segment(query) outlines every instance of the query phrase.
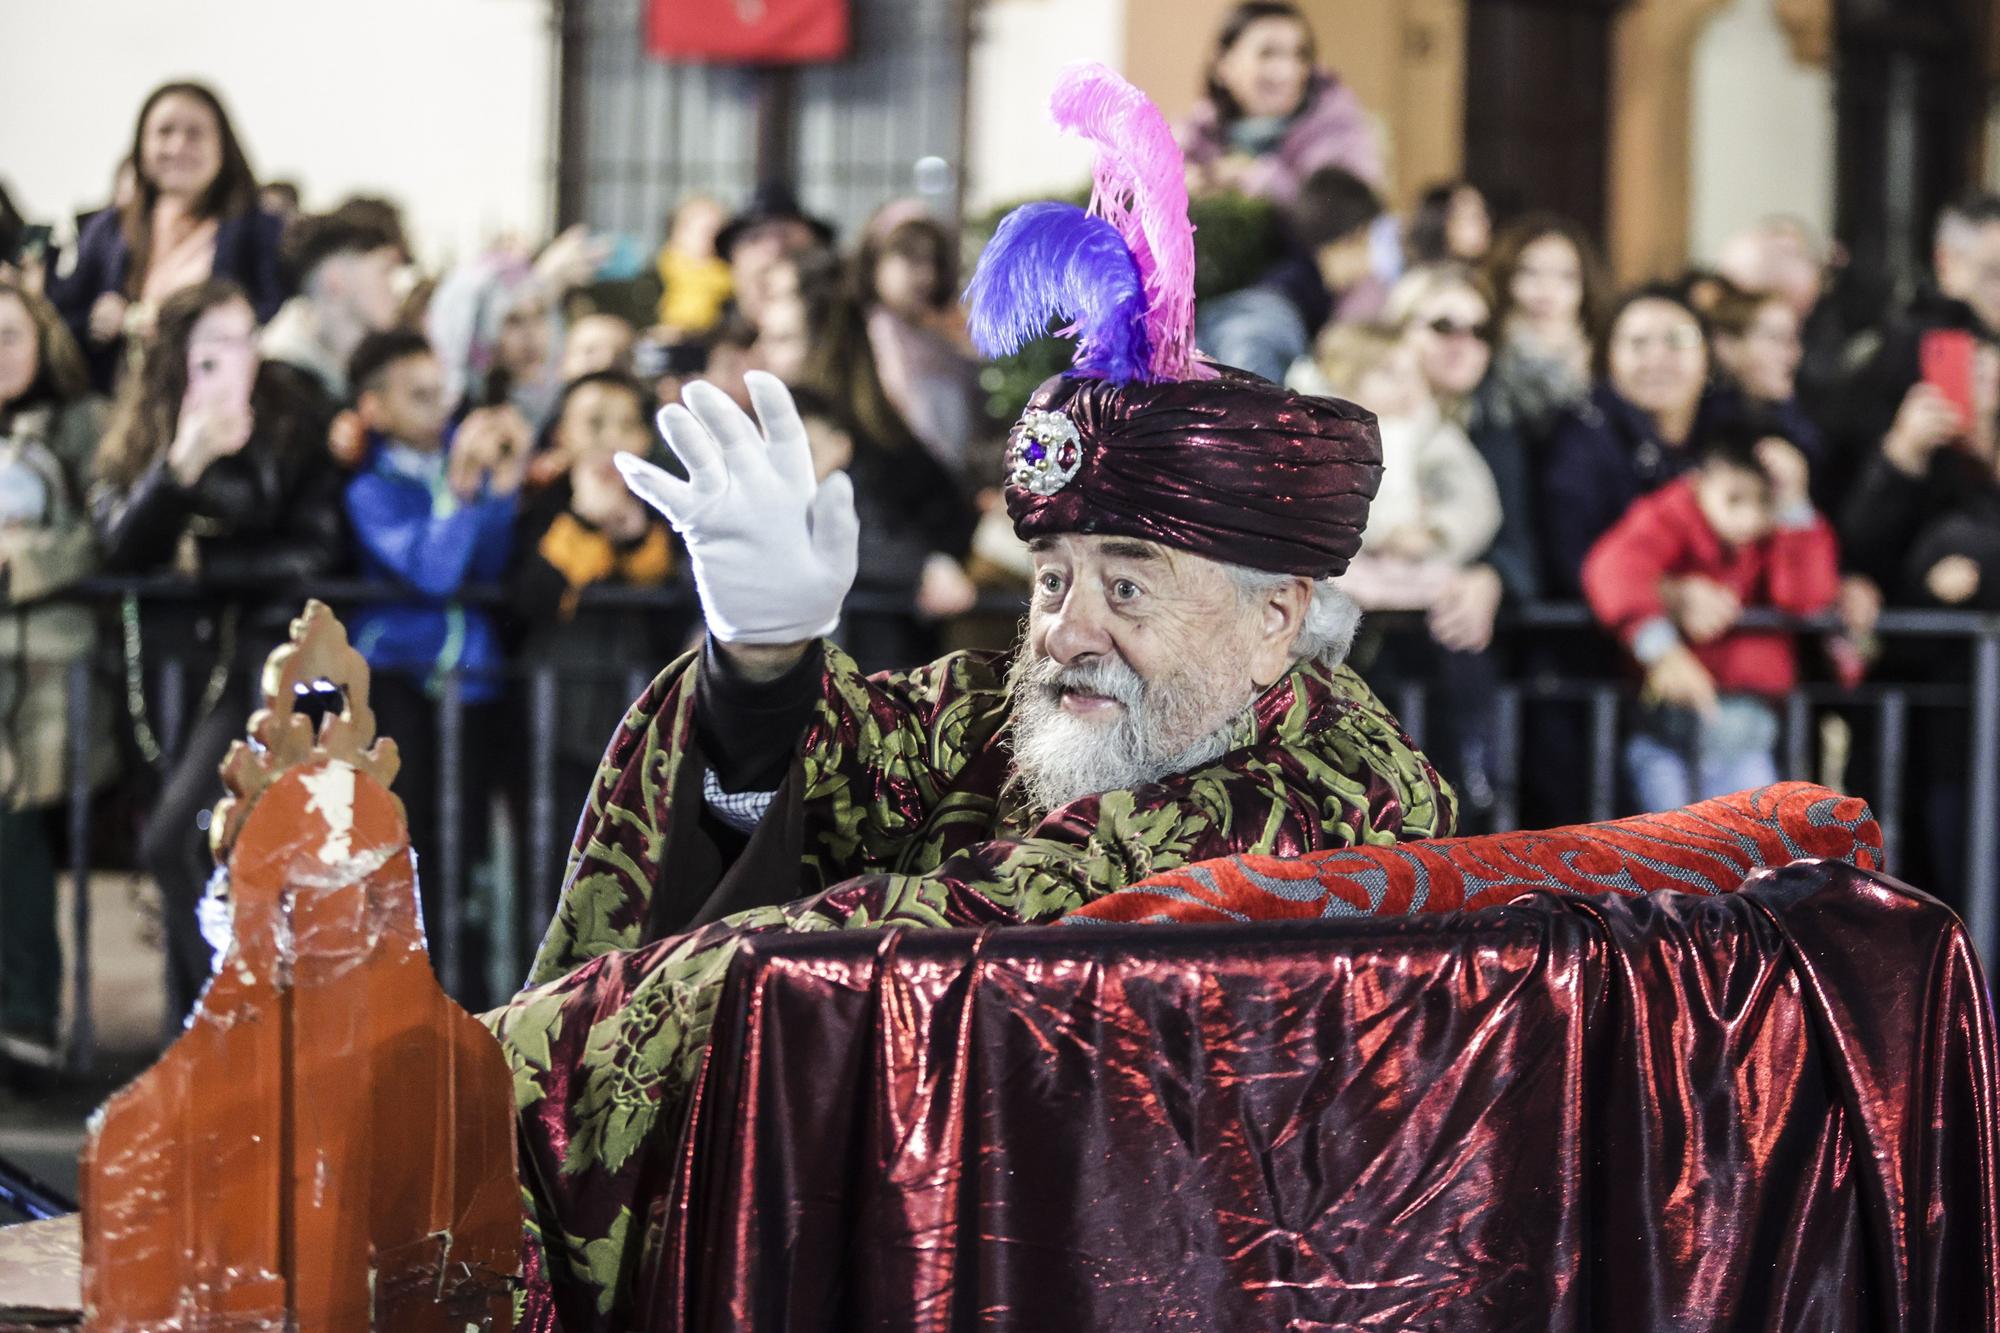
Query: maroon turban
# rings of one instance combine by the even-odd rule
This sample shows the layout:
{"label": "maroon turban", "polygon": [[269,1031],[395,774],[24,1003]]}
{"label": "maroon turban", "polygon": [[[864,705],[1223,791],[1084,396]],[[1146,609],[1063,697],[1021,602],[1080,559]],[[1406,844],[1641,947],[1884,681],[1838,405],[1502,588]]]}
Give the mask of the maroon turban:
{"label": "maroon turban", "polygon": [[1266,571],[1320,578],[1342,574],[1356,551],[1381,474],[1380,440],[1374,414],[1343,400],[1298,394],[1244,372],[1222,367],[1217,379],[1117,383],[1097,378],[1058,376],[1039,387],[1009,439],[1005,501],[1016,531],[1024,540],[1045,534],[1084,533],[1134,537],[1220,561]]}

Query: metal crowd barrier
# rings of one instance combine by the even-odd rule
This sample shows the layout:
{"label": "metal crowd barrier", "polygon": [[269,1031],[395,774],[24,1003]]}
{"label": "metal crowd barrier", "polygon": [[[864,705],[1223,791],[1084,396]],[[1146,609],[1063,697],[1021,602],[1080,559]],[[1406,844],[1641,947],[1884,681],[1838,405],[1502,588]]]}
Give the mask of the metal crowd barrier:
{"label": "metal crowd barrier", "polygon": [[[1891,871],[1911,831],[1902,826],[1902,778],[1914,708],[1968,708],[1970,730],[1964,899],[1971,933],[1987,959],[2000,959],[2000,744],[2000,615],[1934,611],[1885,611],[1878,627],[1883,638],[1970,642],[1971,668],[1967,685],[1870,682],[1853,691],[1827,685],[1803,685],[1782,700],[1781,774],[1810,777],[1813,709],[1830,704],[1875,715],[1874,793]],[[562,672],[548,662],[510,664],[508,672],[525,706],[526,816],[513,875],[497,875],[494,899],[487,903],[495,980],[519,978],[555,906],[559,887],[545,872],[570,836],[584,793],[555,790]],[[1605,820],[1618,815],[1618,742],[1622,706],[1632,693],[1628,680],[1537,678],[1504,680],[1492,700],[1497,724],[1495,823],[1503,828],[1520,826],[1524,707],[1549,701],[1579,706],[1588,718],[1588,808],[1574,812],[1577,820]],[[87,1067],[95,1047],[91,956],[92,796],[87,763],[94,703],[91,661],[79,660],[68,672],[70,788],[66,814],[72,894],[71,1021],[65,1047],[71,1067]],[[433,955],[446,991],[463,995],[462,916],[470,867],[457,834],[466,739],[462,676],[448,677],[440,704],[438,864],[421,868],[424,888],[440,895]],[[136,596],[144,605],[217,598],[234,591],[174,578],[96,579],[77,584],[65,596],[100,603]],[[1502,620],[1501,637],[1590,630],[1592,622],[1581,605],[1541,604],[1515,608]],[[583,594],[583,607],[656,614],[691,611],[688,588],[657,590],[593,589]],[[409,593],[373,582],[324,581],[283,591],[287,603],[315,596],[341,610],[375,601],[408,600]],[[169,657],[155,664],[163,707],[158,731],[171,758],[197,720],[172,715],[191,664]],[[1423,684],[1378,682],[1377,688],[1420,741],[1430,704]],[[591,674],[622,681],[626,696],[635,698],[663,663],[598,663]],[[1832,632],[1838,624],[1751,611],[1742,622],[1750,627]],[[849,608],[881,614],[906,613],[906,597],[859,589]],[[994,595],[978,611],[1006,617],[1021,614],[1019,598]],[[468,589],[460,601],[472,605],[501,605],[500,588]],[[1421,632],[1420,616],[1384,615],[1387,632]],[[269,644],[240,644],[245,662],[260,662]],[[277,596],[267,587],[255,591],[266,602]]]}

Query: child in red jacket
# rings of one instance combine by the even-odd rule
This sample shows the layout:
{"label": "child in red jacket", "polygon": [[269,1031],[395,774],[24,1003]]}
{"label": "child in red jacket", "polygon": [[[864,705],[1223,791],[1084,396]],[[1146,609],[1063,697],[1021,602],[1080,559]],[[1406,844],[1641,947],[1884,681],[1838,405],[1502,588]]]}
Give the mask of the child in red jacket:
{"label": "child in red jacket", "polygon": [[1644,810],[1656,811],[1775,782],[1778,718],[1770,700],[1791,690],[1798,676],[1794,635],[1785,631],[1736,629],[1743,609],[1766,607],[1808,616],[1828,609],[1838,593],[1837,548],[1830,525],[1810,505],[1805,457],[1784,435],[1746,422],[1716,429],[1703,441],[1693,470],[1637,501],[1591,550],[1583,568],[1583,588],[1597,619],[1619,636],[1643,670],[1649,707],[1625,748],[1625,768]]}

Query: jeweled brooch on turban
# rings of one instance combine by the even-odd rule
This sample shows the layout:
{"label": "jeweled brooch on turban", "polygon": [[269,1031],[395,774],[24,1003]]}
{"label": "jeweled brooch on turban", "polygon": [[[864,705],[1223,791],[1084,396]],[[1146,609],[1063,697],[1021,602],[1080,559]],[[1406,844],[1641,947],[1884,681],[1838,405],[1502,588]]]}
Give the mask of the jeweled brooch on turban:
{"label": "jeweled brooch on turban", "polygon": [[1025,413],[1012,431],[1008,458],[1009,482],[1036,495],[1049,496],[1058,492],[1075,478],[1081,466],[1081,436],[1075,424],[1061,412],[1031,410]]}

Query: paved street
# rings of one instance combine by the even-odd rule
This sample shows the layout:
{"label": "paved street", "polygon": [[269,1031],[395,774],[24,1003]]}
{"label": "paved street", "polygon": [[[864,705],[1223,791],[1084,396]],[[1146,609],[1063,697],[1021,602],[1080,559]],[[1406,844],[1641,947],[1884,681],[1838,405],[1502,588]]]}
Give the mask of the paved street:
{"label": "paved street", "polygon": [[[107,1095],[146,1066],[160,1048],[164,1022],[161,977],[162,957],[157,944],[157,900],[148,881],[130,876],[105,874],[91,879],[95,942],[92,996],[98,1032],[91,1071],[59,1079],[53,1087],[37,1091],[0,1089],[0,1154],[34,1173],[47,1184],[73,1197],[76,1186],[76,1157],[87,1117]],[[67,932],[72,910],[69,884],[64,881],[62,916],[66,959],[76,956]]]}

